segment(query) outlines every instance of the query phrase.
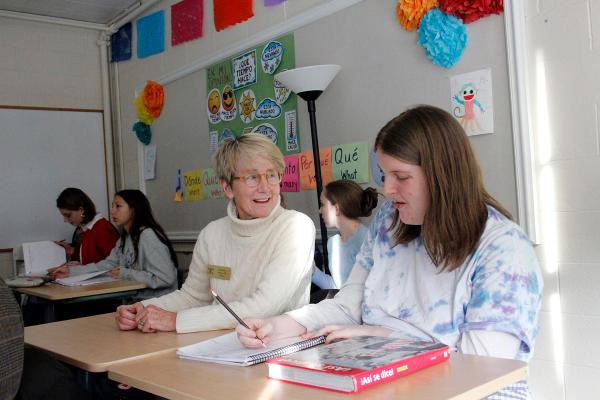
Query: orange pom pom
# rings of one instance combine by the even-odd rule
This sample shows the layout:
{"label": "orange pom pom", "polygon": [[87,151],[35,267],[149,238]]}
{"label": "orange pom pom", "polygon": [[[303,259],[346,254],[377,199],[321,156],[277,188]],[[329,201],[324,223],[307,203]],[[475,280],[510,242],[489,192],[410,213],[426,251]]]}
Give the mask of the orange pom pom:
{"label": "orange pom pom", "polygon": [[161,84],[148,80],[143,92],[143,102],[146,109],[151,116],[155,118],[159,117],[162,111],[164,103],[164,90]]}
{"label": "orange pom pom", "polygon": [[424,14],[430,9],[438,6],[438,0],[399,0],[396,9],[396,15],[399,22],[406,31],[413,31],[418,28],[420,22]]}

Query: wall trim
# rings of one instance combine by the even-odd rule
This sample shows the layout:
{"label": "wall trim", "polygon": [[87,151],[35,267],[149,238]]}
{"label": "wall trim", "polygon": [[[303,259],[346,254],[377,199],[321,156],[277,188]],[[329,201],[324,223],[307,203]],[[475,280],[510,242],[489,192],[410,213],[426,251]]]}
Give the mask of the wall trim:
{"label": "wall trim", "polygon": [[533,149],[533,142],[529,122],[527,81],[527,61],[525,49],[525,20],[523,4],[522,0],[508,0],[504,2],[505,25],[510,98],[511,106],[513,139],[518,216],[518,222],[534,243],[539,244],[540,240],[539,229],[536,216],[538,207],[536,199],[535,182],[535,159]]}

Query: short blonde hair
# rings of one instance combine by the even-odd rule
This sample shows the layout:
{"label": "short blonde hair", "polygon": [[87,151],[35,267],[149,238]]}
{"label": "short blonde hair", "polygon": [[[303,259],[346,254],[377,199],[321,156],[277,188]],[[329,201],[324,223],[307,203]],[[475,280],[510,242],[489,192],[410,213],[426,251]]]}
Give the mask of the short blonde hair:
{"label": "short blonde hair", "polygon": [[283,175],[285,165],[282,154],[279,148],[263,135],[255,133],[244,134],[232,140],[227,141],[220,145],[217,151],[213,156],[213,164],[219,178],[231,184],[236,173],[237,162],[241,158],[245,158],[249,160],[260,158],[270,161],[275,167],[279,175]]}

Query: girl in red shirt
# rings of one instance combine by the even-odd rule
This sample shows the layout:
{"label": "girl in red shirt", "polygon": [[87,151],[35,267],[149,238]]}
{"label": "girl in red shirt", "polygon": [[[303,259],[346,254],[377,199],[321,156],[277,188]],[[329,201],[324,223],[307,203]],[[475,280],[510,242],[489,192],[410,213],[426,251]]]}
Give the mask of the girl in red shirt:
{"label": "girl in red shirt", "polygon": [[66,242],[59,242],[57,243],[65,248],[69,260],[74,261],[78,261],[82,264],[94,263],[105,259],[110,253],[119,237],[117,229],[105,218],[100,213],[96,213],[96,209],[94,204],[90,198],[81,190],[77,188],[67,188],[61,192],[57,199],[56,204],[65,222],[71,224],[81,231],[80,244],[76,246]]}

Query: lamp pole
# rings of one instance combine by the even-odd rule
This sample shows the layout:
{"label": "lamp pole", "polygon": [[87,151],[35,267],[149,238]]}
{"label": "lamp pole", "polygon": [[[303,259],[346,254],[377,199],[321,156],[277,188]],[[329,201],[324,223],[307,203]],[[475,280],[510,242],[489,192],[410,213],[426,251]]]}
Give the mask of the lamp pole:
{"label": "lamp pole", "polygon": [[[314,165],[317,190],[317,203],[319,210],[321,206],[322,180],[320,158],[317,129],[316,120],[316,112],[315,99],[310,98],[305,101],[307,101],[310,124],[312,144]],[[319,213],[319,214],[323,260],[323,268],[326,273],[329,273],[328,260],[327,239],[327,230],[322,215]],[[321,94],[318,92],[317,97]]]}

